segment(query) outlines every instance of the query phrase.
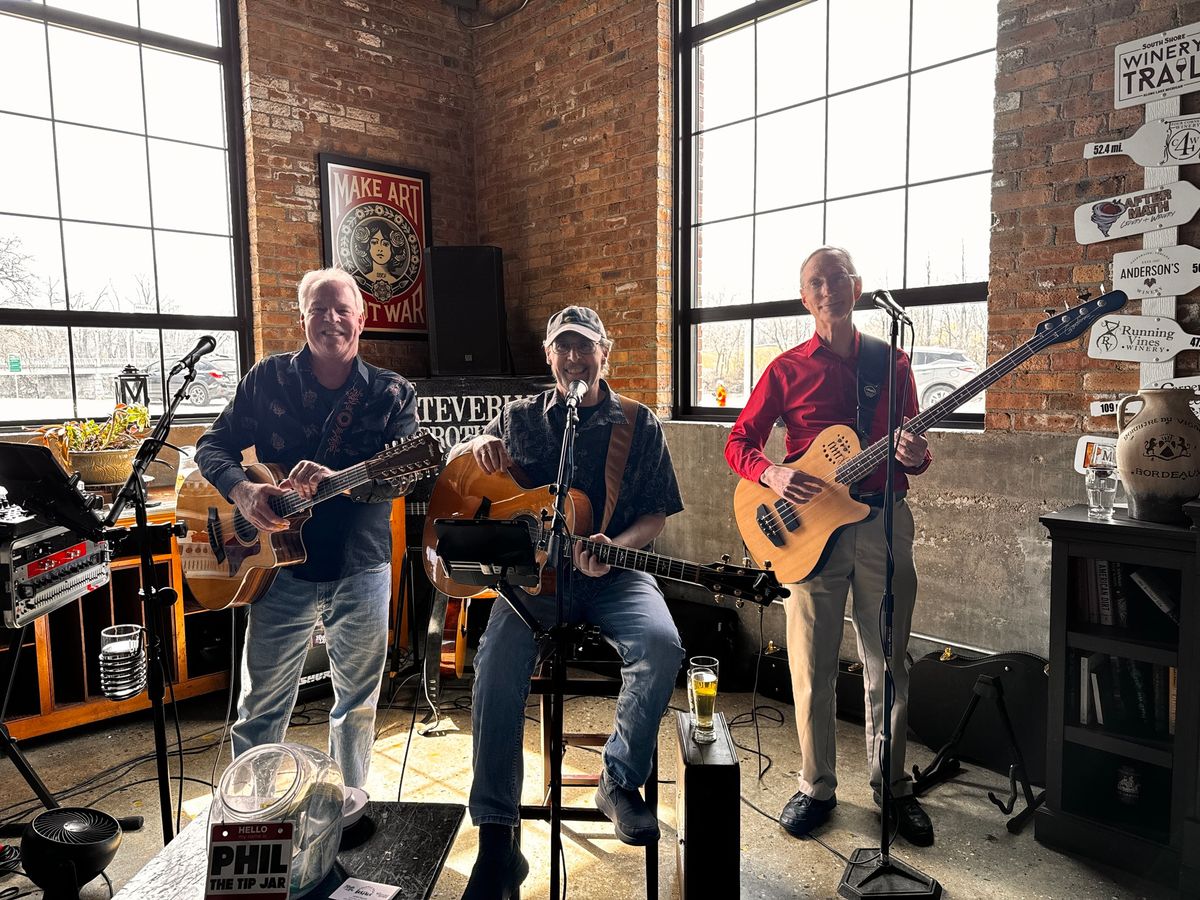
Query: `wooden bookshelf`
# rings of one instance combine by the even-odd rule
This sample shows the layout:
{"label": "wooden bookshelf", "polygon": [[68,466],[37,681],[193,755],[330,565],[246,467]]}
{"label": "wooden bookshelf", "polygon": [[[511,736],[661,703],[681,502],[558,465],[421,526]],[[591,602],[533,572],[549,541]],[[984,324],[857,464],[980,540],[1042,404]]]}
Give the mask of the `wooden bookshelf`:
{"label": "wooden bookshelf", "polygon": [[[1198,797],[1200,710],[1200,532],[1192,528],[1134,521],[1120,508],[1112,522],[1089,520],[1084,505],[1041,517],[1052,541],[1050,615],[1050,691],[1047,757],[1047,802],[1035,814],[1035,835],[1042,843],[1088,856],[1178,886],[1185,896],[1196,896],[1200,882],[1200,814]],[[1156,603],[1137,585],[1148,578],[1161,594]],[[1187,504],[1194,521],[1200,518],[1200,503]]]}

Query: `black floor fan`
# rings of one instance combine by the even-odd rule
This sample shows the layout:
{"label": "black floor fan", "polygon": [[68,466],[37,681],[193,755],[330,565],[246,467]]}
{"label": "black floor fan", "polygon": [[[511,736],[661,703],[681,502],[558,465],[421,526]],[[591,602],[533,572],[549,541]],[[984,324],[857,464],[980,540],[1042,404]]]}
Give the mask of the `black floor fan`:
{"label": "black floor fan", "polygon": [[114,858],[121,841],[122,831],[116,819],[108,814],[91,808],[75,807],[60,807],[40,813],[25,827],[20,846],[22,867],[31,881],[43,890],[46,900],[78,900],[80,889],[103,871]]}

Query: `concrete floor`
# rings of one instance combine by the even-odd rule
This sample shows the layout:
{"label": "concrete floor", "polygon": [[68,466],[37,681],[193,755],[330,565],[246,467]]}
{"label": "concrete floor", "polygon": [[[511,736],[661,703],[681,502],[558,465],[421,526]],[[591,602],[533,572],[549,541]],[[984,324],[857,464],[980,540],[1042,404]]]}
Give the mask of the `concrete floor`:
{"label": "concrete floor", "polygon": [[[1034,840],[1032,824],[1020,836],[1007,833],[1005,819],[986,797],[988,789],[1007,794],[1006,778],[972,766],[965,774],[932,790],[923,800],[936,828],[936,845],[921,849],[896,840],[894,856],[940,881],[947,898],[1171,898],[1175,892],[1043,847]],[[772,758],[770,769],[760,781],[755,755],[742,750],[741,896],[747,898],[835,897],[844,866],[841,856],[878,843],[879,829],[867,785],[861,725],[839,722],[841,757],[838,809],[814,841],[790,838],[772,819],[795,790],[796,741],[791,707],[783,705],[783,723],[760,721],[761,749]],[[117,890],[162,846],[151,720],[147,714],[22,744],[28,759],[52,791],[65,791],[97,773],[147,753],[149,759],[63,803],[93,806],[117,816],[144,814],[148,827],[128,834],[108,872]],[[374,799],[395,799],[406,749],[409,753],[401,799],[465,803],[470,781],[470,714],[464,707],[446,713],[453,729],[437,736],[409,736],[411,694],[406,689],[381,715],[368,791]],[[620,900],[644,897],[644,851],[620,844],[607,824],[569,823],[563,826],[570,898]],[[185,747],[196,751],[185,756],[184,819],[204,808],[225,712],[225,697],[215,695],[179,705]],[[678,896],[674,854],[676,753],[673,714],[668,713],[661,726],[660,897]],[[476,832],[466,821],[433,894],[439,900],[459,899],[475,855]],[[542,823],[526,823],[523,846],[532,868],[522,894],[533,899],[548,895],[548,827]],[[29,817],[36,808],[32,793],[10,763],[0,761],[0,820]],[[579,699],[567,703],[569,730],[603,729],[612,719],[612,700]],[[288,738],[325,748],[324,702],[305,706],[293,722]],[[540,768],[537,725],[526,728],[526,799],[536,800]],[[751,708],[750,694],[726,694],[718,705],[730,718]],[[583,749],[568,752],[567,770],[594,770],[599,758]],[[927,765],[933,754],[920,745],[910,746],[908,764]],[[98,879],[85,888],[82,898],[107,898],[107,887]],[[733,733],[740,745],[754,747],[754,727],[741,727]],[[21,875],[0,876],[0,889],[30,886]],[[466,690],[449,688],[443,699],[467,703]],[[590,804],[590,791],[576,789],[567,799]],[[677,691],[672,706],[686,706],[682,691]],[[169,741],[174,746],[174,727],[168,720]]]}

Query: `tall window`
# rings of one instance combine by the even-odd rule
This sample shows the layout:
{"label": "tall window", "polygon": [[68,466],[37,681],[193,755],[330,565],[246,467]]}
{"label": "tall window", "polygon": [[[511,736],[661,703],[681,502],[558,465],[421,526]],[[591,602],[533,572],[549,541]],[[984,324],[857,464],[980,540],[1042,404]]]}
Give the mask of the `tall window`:
{"label": "tall window", "polygon": [[[864,296],[884,288],[911,311],[916,338],[908,340],[921,407],[932,405],[979,372],[986,358],[986,318],[997,13],[995,0],[759,0],[682,0],[677,62],[676,403],[680,417],[734,416],[770,360],[813,334],[812,323],[799,300],[799,264],[810,251],[825,243],[850,250],[863,278]],[[887,322],[865,302],[854,318],[860,330],[886,337]],[[951,422],[982,424],[983,399],[960,406]]]}
{"label": "tall window", "polygon": [[130,364],[150,374],[153,412],[163,409],[163,374],[207,332],[218,338],[217,352],[203,360],[182,413],[213,414],[238,380],[245,320],[242,192],[236,25],[230,0],[0,0],[0,219],[0,425],[108,415],[114,405],[114,377]]}

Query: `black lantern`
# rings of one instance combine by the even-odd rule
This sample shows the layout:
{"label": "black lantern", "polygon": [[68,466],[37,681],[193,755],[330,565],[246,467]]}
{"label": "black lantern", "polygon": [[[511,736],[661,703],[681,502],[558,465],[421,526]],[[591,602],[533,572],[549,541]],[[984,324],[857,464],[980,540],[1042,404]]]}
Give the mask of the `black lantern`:
{"label": "black lantern", "polygon": [[139,371],[136,366],[129,364],[124,369],[115,379],[115,399],[118,404],[149,406],[148,375]]}

